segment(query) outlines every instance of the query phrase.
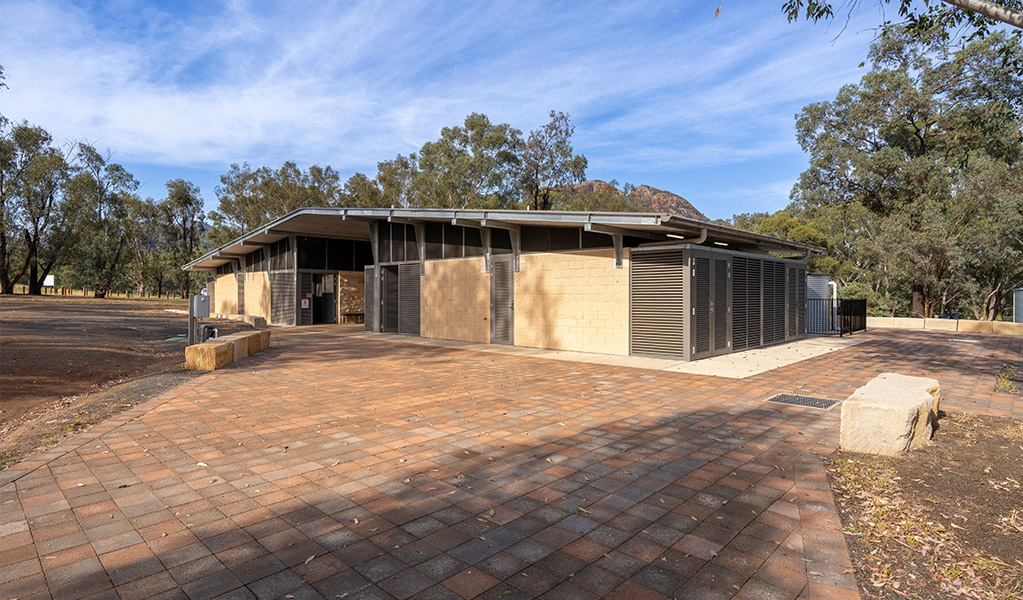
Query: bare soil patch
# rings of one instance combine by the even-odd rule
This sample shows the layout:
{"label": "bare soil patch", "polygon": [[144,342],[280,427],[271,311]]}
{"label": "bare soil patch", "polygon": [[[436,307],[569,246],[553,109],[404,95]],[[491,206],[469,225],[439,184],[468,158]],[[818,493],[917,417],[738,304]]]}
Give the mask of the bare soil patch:
{"label": "bare soil patch", "polygon": [[839,452],[826,462],[864,599],[914,598],[918,599],[961,598],[1019,600],[1023,594],[1023,420],[956,413],[944,416],[930,445],[904,457],[894,459]]}
{"label": "bare soil patch", "polygon": [[[185,300],[113,299],[49,296],[1,296],[0,302],[0,467],[9,465],[41,445],[53,443],[62,436],[99,421],[160,391],[186,375],[151,378],[145,375],[172,371],[183,363],[187,317],[165,310],[187,308]],[[213,321],[223,334],[252,328],[247,324],[228,321]]]}

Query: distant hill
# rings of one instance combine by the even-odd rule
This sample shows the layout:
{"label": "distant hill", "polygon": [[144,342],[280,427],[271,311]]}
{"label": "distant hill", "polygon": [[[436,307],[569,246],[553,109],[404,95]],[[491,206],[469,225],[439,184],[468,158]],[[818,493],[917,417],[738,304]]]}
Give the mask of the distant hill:
{"label": "distant hill", "polygon": [[632,210],[639,208],[661,213],[671,214],[697,220],[710,222],[711,221],[684,198],[670,192],[645,185],[641,185],[632,189],[631,193],[627,196],[620,190],[608,183],[600,180],[588,180],[572,186],[572,191],[575,195],[584,197],[615,196],[623,198]]}

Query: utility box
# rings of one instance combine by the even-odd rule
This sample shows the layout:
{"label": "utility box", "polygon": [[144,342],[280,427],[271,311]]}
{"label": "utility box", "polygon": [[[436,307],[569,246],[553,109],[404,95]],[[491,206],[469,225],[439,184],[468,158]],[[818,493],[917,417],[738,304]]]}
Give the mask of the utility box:
{"label": "utility box", "polygon": [[210,309],[209,296],[201,295],[194,295],[191,297],[192,305],[192,317],[197,318],[208,318],[210,315]]}

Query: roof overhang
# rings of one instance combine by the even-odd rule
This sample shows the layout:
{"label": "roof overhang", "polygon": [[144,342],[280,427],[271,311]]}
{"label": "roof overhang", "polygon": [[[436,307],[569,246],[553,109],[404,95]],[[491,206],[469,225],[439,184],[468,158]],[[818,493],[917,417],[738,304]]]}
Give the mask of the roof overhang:
{"label": "roof overhang", "polygon": [[453,209],[308,207],[295,210],[267,224],[253,230],[183,266],[183,270],[212,270],[254,250],[292,235],[370,240],[370,222],[423,222],[471,224],[484,227],[535,226],[579,228],[598,233],[629,235],[647,239],[699,243],[738,250],[762,252],[791,252],[806,254],[824,252],[823,248],[745,231],[723,225],[662,213],[651,213]]}

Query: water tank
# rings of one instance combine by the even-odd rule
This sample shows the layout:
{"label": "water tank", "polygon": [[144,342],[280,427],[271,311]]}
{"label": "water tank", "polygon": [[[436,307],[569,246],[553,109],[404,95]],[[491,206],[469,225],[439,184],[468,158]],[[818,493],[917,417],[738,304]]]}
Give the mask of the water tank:
{"label": "water tank", "polygon": [[832,278],[827,274],[807,273],[807,298],[812,299],[831,299],[831,294],[830,283]]}

